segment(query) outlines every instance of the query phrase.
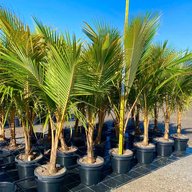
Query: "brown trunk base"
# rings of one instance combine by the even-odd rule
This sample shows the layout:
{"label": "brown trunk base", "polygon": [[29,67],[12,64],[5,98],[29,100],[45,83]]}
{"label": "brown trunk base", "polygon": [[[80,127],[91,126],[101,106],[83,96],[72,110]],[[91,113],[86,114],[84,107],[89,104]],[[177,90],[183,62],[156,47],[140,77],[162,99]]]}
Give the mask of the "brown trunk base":
{"label": "brown trunk base", "polygon": [[49,163],[48,164],[40,166],[35,170],[38,175],[45,176],[50,176],[59,175],[65,173],[66,169],[65,168],[61,168],[57,167],[53,170],[52,169],[53,166]]}
{"label": "brown trunk base", "polygon": [[5,138],[0,136],[0,141],[5,141]]}
{"label": "brown trunk base", "polygon": [[86,156],[81,159],[81,160],[83,163],[92,164],[96,163],[96,158],[92,157],[90,157]]}
{"label": "brown trunk base", "polygon": [[148,141],[143,141],[142,144],[144,146],[148,146]]}
{"label": "brown trunk base", "polygon": [[169,135],[168,134],[164,134],[164,137],[162,137],[166,140],[169,140]]}
{"label": "brown trunk base", "polygon": [[23,161],[32,161],[38,159],[39,159],[43,156],[40,154],[40,155],[34,152],[30,154],[20,154],[18,158],[19,159]]}

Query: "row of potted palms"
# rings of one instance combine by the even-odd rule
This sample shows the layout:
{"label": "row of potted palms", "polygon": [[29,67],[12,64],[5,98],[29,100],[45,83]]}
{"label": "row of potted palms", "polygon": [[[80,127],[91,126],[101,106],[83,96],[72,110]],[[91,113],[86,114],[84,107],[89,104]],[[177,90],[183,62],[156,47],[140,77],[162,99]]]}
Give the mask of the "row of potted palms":
{"label": "row of potted palms", "polygon": [[[87,155],[79,159],[81,181],[89,185],[99,183],[104,160],[102,157],[95,157],[93,150],[94,144],[101,142],[101,135],[106,113],[113,112],[118,140],[118,147],[111,150],[113,170],[119,173],[127,172],[130,168],[130,162],[134,153],[129,149],[124,149],[124,138],[129,118],[137,110],[137,119],[136,124],[138,125],[140,111],[143,112],[144,128],[143,141],[135,144],[138,161],[142,163],[148,163],[152,161],[155,145],[149,142],[148,132],[149,120],[149,114],[154,110],[156,126],[158,110],[162,105],[164,109],[165,123],[165,133],[163,138],[156,139],[157,146],[159,155],[169,155],[172,148],[173,142],[169,137],[169,125],[171,112],[177,107],[178,113],[178,131],[175,137],[185,142],[185,148],[187,139],[181,133],[181,114],[191,99],[191,52],[177,52],[169,48],[166,42],[161,45],[151,45],[152,41],[158,27],[159,19],[158,15],[148,14],[143,17],[137,17],[128,24],[128,7],[129,1],[126,1],[126,11],[124,36],[122,37],[116,28],[111,27],[103,23],[97,23],[93,29],[87,22],[83,30],[90,42],[82,42],[73,35],[59,33],[35,19],[35,32],[31,32],[30,28],[24,24],[12,13],[4,9],[0,8],[0,26],[1,30],[0,65],[1,100],[0,139],[5,140],[3,128],[7,116],[11,126],[11,138],[10,147],[5,147],[11,150],[18,149],[16,142],[14,120],[15,115],[19,116],[22,123],[26,149],[15,158],[22,170],[23,170],[37,163],[42,158],[41,154],[33,151],[31,140],[33,136],[33,123],[36,116],[44,114],[44,127],[48,126],[51,136],[50,159],[48,164],[38,166],[35,170],[35,174],[38,179],[38,191],[43,190],[49,186],[51,191],[58,190],[66,169],[57,165],[57,157],[72,157],[77,148],[73,146],[67,146],[63,129],[65,124],[71,116],[75,114],[77,130],[79,120],[85,129],[86,139]],[[95,123],[98,116],[98,136],[94,142]],[[23,171],[21,178],[26,176]],[[180,147],[179,142],[177,142],[178,150]]]}

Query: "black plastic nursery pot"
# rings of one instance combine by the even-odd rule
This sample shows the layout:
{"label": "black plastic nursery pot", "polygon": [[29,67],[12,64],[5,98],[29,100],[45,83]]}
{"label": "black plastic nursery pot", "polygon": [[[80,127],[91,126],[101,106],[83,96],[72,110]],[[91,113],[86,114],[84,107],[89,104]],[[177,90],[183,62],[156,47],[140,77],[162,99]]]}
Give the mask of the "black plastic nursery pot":
{"label": "black plastic nursery pot", "polygon": [[15,157],[15,161],[17,162],[17,166],[18,170],[19,179],[22,179],[34,176],[34,169],[38,166],[38,162],[43,158],[43,155],[41,154],[39,154],[39,158],[31,161],[23,161],[18,158],[19,155]]}
{"label": "black plastic nursery pot", "polygon": [[97,144],[94,146],[95,150],[95,154],[98,156],[104,156],[105,154],[105,146],[106,142],[102,142],[101,144]]}
{"label": "black plastic nursery pot", "polygon": [[113,148],[110,152],[111,158],[112,168],[113,172],[120,174],[123,174],[129,172],[131,168],[131,161],[133,157],[133,152],[130,150],[125,150],[129,153],[126,155],[126,153],[122,155],[120,155],[112,153]]}
{"label": "black plastic nursery pot", "polygon": [[4,141],[0,141],[0,147],[3,147],[7,145],[7,141],[5,139]]}
{"label": "black plastic nursery pot", "polygon": [[164,157],[168,157],[172,154],[173,150],[174,141],[170,139],[167,141],[158,141],[157,139],[157,155],[160,156]]}
{"label": "black plastic nursery pot", "polygon": [[111,148],[114,148],[118,146],[118,138],[114,137],[111,137],[110,140]]}
{"label": "black plastic nursery pot", "polygon": [[8,151],[1,150],[0,153],[1,159],[2,157],[2,162],[6,164],[11,164],[15,162],[15,156]]}
{"label": "black plastic nursery pot", "polygon": [[188,144],[189,138],[187,137],[182,135],[182,137],[178,137],[174,135],[172,136],[174,140],[174,151],[179,152],[185,152],[188,145],[187,142]]}
{"label": "black plastic nursery pot", "polygon": [[82,140],[84,139],[80,136],[78,137],[76,137],[72,138],[72,141],[73,145],[77,146],[78,147],[85,146],[85,140]]}
{"label": "black plastic nursery pot", "polygon": [[102,178],[102,170],[104,163],[104,159],[102,157],[98,156],[97,157],[100,161],[100,163],[90,164],[84,163],[80,161],[80,159],[77,160],[78,165],[80,165],[79,169],[80,175],[81,183],[89,186],[92,185],[94,185],[100,182]]}
{"label": "black plastic nursery pot", "polygon": [[133,131],[129,133],[129,137],[127,138],[129,138],[130,148],[132,149],[134,146],[133,145],[135,137],[135,131]]}
{"label": "black plastic nursery pot", "polygon": [[10,163],[10,164],[14,162],[15,162],[15,158],[24,148],[25,147],[20,147],[20,148],[13,150],[9,150],[5,148],[3,148],[1,149],[2,153],[6,155],[5,163],[6,161],[6,163]]}
{"label": "black plastic nursery pot", "polygon": [[138,142],[142,141],[144,136],[142,135],[135,135],[135,141]]}
{"label": "black plastic nursery pot", "polygon": [[76,154],[77,148],[76,149],[74,152],[69,152],[65,153],[61,151],[58,150],[57,153],[57,164],[61,165],[62,166],[67,168],[68,169],[72,168],[77,165],[77,161],[78,155]]}
{"label": "black plastic nursery pot", "polygon": [[52,176],[43,176],[38,174],[37,169],[34,170],[34,175],[36,176],[37,186],[37,191],[40,192],[62,192],[63,190],[63,186],[64,182],[63,184],[65,174],[67,169],[63,168],[64,169],[63,173],[54,175]]}
{"label": "black plastic nursery pot", "polygon": [[8,182],[0,182],[0,192],[15,192],[16,191],[16,187],[14,183]]}
{"label": "black plastic nursery pot", "polygon": [[153,161],[155,149],[155,145],[154,144],[150,144],[150,146],[139,146],[135,145],[136,149],[136,157],[138,161],[138,163],[146,164],[150,164]]}

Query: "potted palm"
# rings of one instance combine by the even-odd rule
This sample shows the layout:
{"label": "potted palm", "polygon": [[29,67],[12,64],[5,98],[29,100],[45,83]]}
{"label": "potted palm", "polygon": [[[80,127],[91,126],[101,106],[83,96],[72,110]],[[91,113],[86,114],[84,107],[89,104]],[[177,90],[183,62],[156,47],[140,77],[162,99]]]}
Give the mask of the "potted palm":
{"label": "potted palm", "polygon": [[151,45],[149,50],[148,51],[146,58],[142,60],[140,67],[139,65],[139,70],[136,78],[137,80],[137,87],[141,92],[139,99],[141,106],[141,107],[143,114],[143,119],[144,129],[143,140],[142,142],[138,142],[134,144],[136,148],[136,156],[139,163],[145,163],[143,164],[151,163],[154,157],[155,145],[151,143],[149,143],[149,129],[148,131],[149,125],[149,116],[152,111],[153,110],[155,101],[157,96],[155,91],[155,83],[157,70],[159,69],[159,65],[155,64],[152,63],[159,53],[158,54],[157,48]]}
{"label": "potted palm", "polygon": [[[44,27],[41,23],[37,22],[36,23],[37,32],[33,36],[35,40],[31,41],[32,36],[30,35],[29,29],[20,25],[22,30],[27,29],[26,35],[23,39],[24,43],[28,43],[28,46],[22,46],[21,42],[19,41],[10,42],[12,46],[10,47],[11,51],[5,46],[1,52],[1,59],[5,61],[8,65],[4,66],[11,74],[13,79],[17,78],[19,81],[19,85],[24,86],[27,81],[27,86],[35,96],[37,96],[41,105],[45,107],[48,112],[46,119],[46,122],[50,121],[52,143],[51,144],[50,161],[48,164],[37,167],[34,172],[37,178],[38,184],[38,191],[45,191],[45,187],[49,191],[58,191],[62,189],[61,185],[66,169],[63,167],[58,167],[56,163],[58,146],[60,139],[63,143],[61,133],[63,129],[64,123],[71,111],[75,112],[75,106],[78,102],[74,99],[76,95],[84,95],[91,94],[87,91],[92,89],[88,83],[90,75],[81,75],[86,71],[86,67],[80,60],[81,48],[81,44],[74,36],[72,40],[67,33],[66,35],[59,34],[47,27]],[[32,47],[35,42],[37,43],[33,50],[26,52],[26,47]],[[30,99],[28,90],[24,95],[24,99]],[[24,121],[23,126],[28,125],[28,118],[23,118]],[[52,114],[56,119],[56,123],[53,120]],[[11,20],[19,21],[15,17]],[[26,141],[27,149],[29,149],[29,145]],[[39,56],[34,59],[34,55]],[[78,116],[78,110],[75,115]],[[27,137],[29,129],[27,129]]]}
{"label": "potted palm", "polygon": [[[149,112],[153,109],[156,102],[156,98],[160,96],[160,92],[165,94],[165,91],[162,91],[162,87],[166,88],[166,87],[170,86],[167,90],[171,91],[171,81],[172,83],[175,76],[179,75],[181,71],[177,69],[179,62],[189,58],[184,56],[176,57],[174,53],[167,48],[167,41],[161,45],[153,46],[149,49],[148,54],[146,58],[140,66],[139,70],[140,70],[138,77],[140,79],[139,84],[142,90],[142,98],[141,100],[143,104],[144,122],[144,134],[143,143],[136,143],[138,161],[142,163],[150,163],[153,159],[153,152],[156,147],[152,144],[147,143],[149,139],[148,134],[148,128],[149,120],[148,118]],[[166,120],[165,121],[165,130],[164,138],[155,139],[155,142],[157,142],[157,151],[158,155],[166,156],[172,151],[173,141],[169,139],[164,140],[165,136],[166,138],[169,124],[170,116],[170,107],[168,99],[165,105],[166,108],[164,112]],[[170,94],[171,93],[167,94],[165,98],[171,98]],[[169,71],[168,69],[169,66]]]}
{"label": "potted palm", "polygon": [[[6,117],[5,113],[6,115],[5,110],[6,110],[4,105],[1,101],[0,114],[0,146],[5,146],[7,143],[5,136],[5,131],[4,127],[5,125]],[[1,95],[2,93],[2,88],[5,86],[1,86]]]}
{"label": "potted palm", "polygon": [[[112,166],[114,171],[118,173],[124,173],[129,171],[131,166],[131,160],[133,155],[132,151],[128,150],[124,150],[123,145],[124,147],[124,133],[126,126],[124,122],[125,114],[125,108],[131,88],[133,84],[139,64],[141,63],[141,59],[144,58],[145,54],[152,39],[155,34],[158,22],[158,17],[149,14],[145,17],[138,17],[132,20],[131,24],[128,26],[128,15],[129,1],[127,0],[126,3],[126,12],[125,16],[124,35],[124,42],[123,55],[124,53],[123,59],[122,72],[121,87],[120,94],[119,115],[118,114],[119,120],[119,140],[118,149],[112,151],[111,156],[112,154]],[[128,114],[129,117],[131,110]],[[128,121],[128,117],[127,119],[126,123]],[[135,97],[138,98],[138,96]],[[130,108],[133,109],[133,107]]]}
{"label": "potted palm", "polygon": [[15,121],[16,107],[15,98],[15,94],[18,94],[18,92],[15,88],[8,86],[6,86],[4,85],[3,93],[4,97],[2,97],[2,102],[8,107],[6,107],[7,109],[6,114],[7,118],[6,119],[8,120],[10,129],[10,139],[9,144],[1,148],[1,150],[7,154],[7,160],[9,163],[13,163],[15,160],[15,156],[18,155],[21,150],[23,150],[24,146],[20,144],[19,146],[16,142],[15,131]]}
{"label": "potted palm", "polygon": [[[50,156],[50,162],[46,165],[41,166],[35,169],[35,174],[38,179],[38,190],[44,190],[48,187],[50,191],[57,191],[62,189],[61,185],[66,169],[62,167],[56,167],[56,159],[58,148],[59,141],[61,141],[61,146],[67,147],[64,141],[62,133],[63,127],[68,118],[68,115],[72,113],[80,120],[82,120],[84,115],[79,111],[77,106],[79,103],[78,97],[90,95],[93,89],[90,85],[91,80],[92,76],[89,72],[86,63],[81,61],[81,48],[82,44],[73,36],[72,40],[68,34],[64,35],[58,34],[49,28],[42,25],[41,23],[37,22],[37,30],[39,34],[43,37],[47,45],[48,52],[44,63],[45,71],[43,81],[40,86],[41,90],[41,97],[44,101],[46,105],[49,112],[46,118],[49,120],[51,128],[52,140]],[[56,123],[54,123],[51,115],[53,113],[56,118]]]}
{"label": "potted palm", "polygon": [[[191,79],[189,75],[186,75],[182,77],[177,77],[177,85],[175,89],[175,103],[177,110],[177,133],[172,135],[172,136],[174,140],[174,150],[177,151],[182,152],[186,150],[188,139],[189,141],[189,138],[181,133],[182,127],[181,123],[182,119],[182,114],[185,108],[186,108],[190,105],[191,101]],[[191,64],[190,66],[189,63],[187,65],[183,65],[180,67],[185,68],[190,71],[191,69]]]}
{"label": "potted palm", "polygon": [[[42,155],[34,152],[33,153],[30,138],[30,130],[33,126],[33,122],[32,113],[34,113],[34,103],[36,102],[36,98],[33,94],[32,86],[30,86],[29,81],[29,77],[26,71],[19,71],[17,67],[22,66],[23,68],[27,68],[27,62],[23,61],[24,58],[15,50],[15,46],[27,57],[37,55],[39,50],[36,45],[40,43],[35,41],[36,38],[31,35],[28,27],[23,25],[21,21],[13,14],[1,8],[0,13],[0,25],[2,32],[2,39],[3,43],[1,47],[1,61],[2,59],[1,68],[8,74],[7,76],[3,75],[1,80],[12,85],[15,85],[19,91],[18,90],[17,99],[15,96],[15,100],[17,100],[17,104],[18,114],[22,122],[23,132],[24,133],[25,149],[24,153],[19,154],[15,159],[18,164],[19,174],[20,178],[35,175],[33,174],[34,164],[42,158]],[[13,119],[14,114],[11,114],[11,118]],[[30,45],[28,44],[30,39]],[[38,60],[38,56],[36,59]]]}
{"label": "potted palm", "polygon": [[178,85],[176,81],[176,77],[180,76],[184,76],[186,74],[186,70],[182,69],[181,70],[180,64],[187,61],[190,61],[191,54],[189,53],[185,54],[176,52],[167,48],[166,49],[164,45],[165,53],[162,58],[163,64],[168,69],[167,67],[169,66],[169,70],[164,70],[160,79],[164,82],[169,82],[167,83],[163,83],[163,86],[158,86],[162,88],[160,88],[161,96],[163,99],[164,104],[163,106],[163,110],[165,122],[165,127],[164,136],[156,139],[155,140],[157,143],[157,152],[159,156],[170,156],[172,152],[174,143],[172,139],[169,138],[169,127],[171,112],[173,111],[175,91]]}
{"label": "potted palm", "polygon": [[105,112],[103,108],[106,106],[106,99],[111,92],[113,84],[117,80],[120,73],[119,69],[121,64],[121,54],[120,37],[118,31],[106,25],[102,24],[96,25],[96,31],[87,24],[83,29],[86,35],[90,38],[91,42],[87,47],[83,55],[83,62],[87,63],[88,69],[90,74],[94,74],[93,78],[91,83],[94,90],[93,94],[84,98],[87,104],[86,109],[88,125],[86,132],[87,154],[85,157],[79,159],[78,163],[80,166],[80,172],[81,182],[87,185],[97,184],[101,179],[101,170],[103,166],[104,162],[104,158],[97,156],[95,158],[93,148],[94,143],[93,136],[96,116],[100,117],[99,118],[99,132],[104,121],[104,116]]}

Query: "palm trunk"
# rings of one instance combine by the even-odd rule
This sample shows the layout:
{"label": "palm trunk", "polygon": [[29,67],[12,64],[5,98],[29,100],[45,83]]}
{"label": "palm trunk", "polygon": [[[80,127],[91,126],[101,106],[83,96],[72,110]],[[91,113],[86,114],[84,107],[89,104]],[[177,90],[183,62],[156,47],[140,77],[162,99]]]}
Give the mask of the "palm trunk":
{"label": "palm trunk", "polygon": [[29,122],[29,136],[30,142],[32,138],[35,138],[35,133],[34,132],[33,125],[35,118],[35,114],[31,109],[28,114],[29,116],[30,121]]}
{"label": "palm trunk", "polygon": [[12,109],[10,112],[10,133],[11,137],[10,144],[11,147],[16,147],[16,141],[15,134],[16,136],[15,131],[15,109]]}
{"label": "palm trunk", "polygon": [[[128,80],[126,75],[125,72],[126,65],[125,58],[123,60],[122,77],[121,88],[120,105],[119,125],[119,141],[118,150],[118,154],[121,155],[123,154],[124,138],[124,124],[125,106],[125,82],[129,81]],[[129,8],[129,0],[126,0],[125,13],[124,31],[124,46],[123,48],[125,52],[125,57],[127,57],[126,51],[127,53],[126,44],[126,37],[128,28],[128,24]]]}
{"label": "palm trunk", "polygon": [[29,102],[29,83],[27,80],[26,83],[24,87],[24,101],[25,111],[26,113],[24,118],[26,119],[22,119],[22,125],[24,134],[25,146],[25,156],[28,160],[28,161],[32,160],[29,158],[31,158],[30,153],[32,152],[31,149],[31,145],[30,134],[31,124],[30,120],[31,118]]}
{"label": "palm trunk", "polygon": [[170,116],[170,111],[168,103],[168,102],[167,98],[168,99],[166,96],[166,108],[164,116],[165,122],[165,126],[164,139],[167,140],[169,139],[169,130]]}
{"label": "palm trunk", "polygon": [[60,140],[61,145],[61,149],[64,151],[68,151],[69,149],[65,141],[63,131],[63,129],[60,134],[59,140]]}
{"label": "palm trunk", "polygon": [[22,123],[23,130],[24,134],[25,146],[25,154],[26,158],[30,161],[30,160],[29,157],[30,159],[31,147],[31,143],[29,133],[29,126],[28,128],[29,125],[25,123],[27,122],[23,120]]}
{"label": "palm trunk", "polygon": [[148,127],[149,123],[148,114],[148,110],[146,107],[144,110],[144,134],[143,145],[146,146],[148,145]]}
{"label": "palm trunk", "polygon": [[87,160],[86,158],[87,163],[94,163],[95,161],[93,149],[93,141],[94,125],[94,114],[91,112],[89,112],[88,117],[88,129],[86,133],[87,139]]}
{"label": "palm trunk", "polygon": [[157,105],[155,102],[154,111],[154,131],[158,131],[158,112]]}
{"label": "palm trunk", "polygon": [[120,112],[119,127],[119,141],[118,150],[118,154],[121,155],[123,154],[124,138],[124,122],[125,106],[125,100],[124,95],[121,96],[120,107]]}
{"label": "palm trunk", "polygon": [[[68,151],[68,147],[65,141],[63,131],[64,120],[60,120],[60,118],[58,114],[55,114],[55,115],[57,122],[57,129],[59,130],[58,134],[60,135],[58,136],[57,136],[59,140],[61,145],[61,149],[64,151]],[[58,141],[53,142],[56,144],[57,144],[57,148],[58,146]]]}
{"label": "palm trunk", "polygon": [[180,107],[178,107],[177,110],[177,134],[180,135],[181,135],[181,123],[182,113],[180,109]]}
{"label": "palm trunk", "polygon": [[99,117],[99,124],[97,137],[95,141],[95,144],[100,144],[101,142],[102,129],[104,124],[105,116],[105,110],[102,109],[100,110],[99,111],[98,117],[99,115],[98,119]]}
{"label": "palm trunk", "polygon": [[52,136],[51,155],[50,153],[50,155],[49,170],[50,174],[55,174],[57,172],[56,163],[57,155],[57,151],[58,147],[59,139],[63,137],[62,136],[60,137],[61,134],[63,129],[64,121],[64,115],[62,119],[58,121],[58,116],[56,116],[57,122],[57,129],[55,133],[55,129],[54,131],[52,124],[52,120],[50,119],[51,130]]}
{"label": "palm trunk", "polygon": [[57,153],[59,138],[57,134],[55,135],[54,136],[54,132],[52,129],[52,140],[51,151],[50,155],[49,170],[50,174],[53,174],[57,172],[56,165]]}
{"label": "palm trunk", "polygon": [[3,109],[0,109],[0,141],[4,141],[5,140],[5,136],[4,123],[4,117],[5,119]]}

